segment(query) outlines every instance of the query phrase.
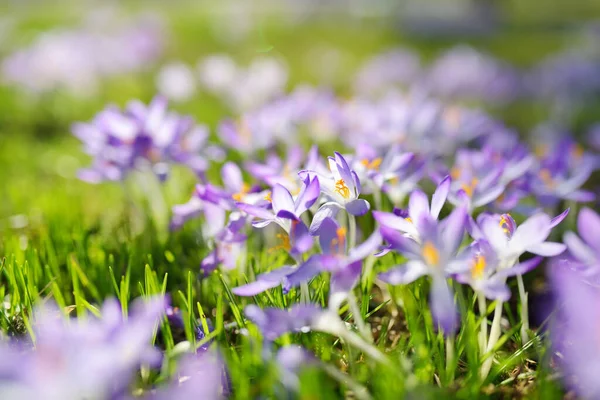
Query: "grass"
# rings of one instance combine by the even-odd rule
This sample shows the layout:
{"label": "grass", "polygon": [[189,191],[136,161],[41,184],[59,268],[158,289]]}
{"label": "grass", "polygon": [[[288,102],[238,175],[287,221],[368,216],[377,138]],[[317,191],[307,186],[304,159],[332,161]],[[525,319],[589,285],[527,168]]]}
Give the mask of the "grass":
{"label": "grass", "polygon": [[[7,335],[31,334],[31,312],[36,303],[51,299],[77,317],[99,314],[98,306],[108,297],[118,297],[125,315],[132,298],[167,292],[173,305],[181,309],[184,316],[184,337],[178,337],[164,321],[156,338],[169,357],[162,371],[140,375],[140,388],[167,379],[173,369],[179,341],[186,339],[197,348],[214,339],[226,358],[232,384],[232,398],[282,398],[275,363],[264,363],[261,333],[243,318],[243,309],[247,304],[282,308],[300,302],[299,290],[285,294],[278,288],[248,299],[233,296],[230,288],[253,280],[256,275],[285,264],[287,256],[283,251],[271,252],[257,232],[250,242],[246,271],[219,272],[200,279],[199,263],[208,250],[200,235],[201,219],[189,223],[181,231],[169,234],[164,230],[165,215],[154,215],[133,179],[122,187],[117,184],[88,185],[73,178],[77,169],[87,163],[76,141],[67,134],[70,121],[88,118],[108,100],[120,103],[131,97],[149,98],[153,93],[151,73],[144,73],[136,77],[109,81],[97,97],[82,102],[60,94],[30,104],[11,89],[0,88],[0,297],[6,300],[4,313],[0,313],[0,329]],[[476,343],[481,320],[471,289],[455,287],[463,325],[452,343],[450,363],[444,338],[435,332],[427,304],[428,282],[422,279],[405,287],[378,287],[375,283],[376,274],[390,267],[397,259],[376,260],[355,291],[362,319],[370,325],[375,345],[390,359],[392,367],[380,365],[331,335],[316,332],[284,335],[274,343],[281,345],[294,343],[301,344],[334,369],[308,368],[302,372],[299,399],[350,397],[355,383],[367,387],[373,398],[460,398],[495,397],[562,398],[563,394],[552,370],[546,367],[550,357],[544,332],[537,333],[526,343],[521,343],[517,303],[504,304],[509,329],[504,330],[498,346],[498,362],[484,382],[478,375],[481,359]],[[349,52],[351,61],[334,85],[342,92],[350,70],[369,53],[404,41],[389,25],[367,31],[321,23],[293,31],[274,24],[262,35],[227,49],[243,58],[253,57],[264,40],[292,66],[293,83],[314,77],[301,56],[317,39]],[[525,65],[563,44],[561,34],[533,34],[523,39],[510,31],[489,41],[475,43]],[[197,23],[193,14],[173,24],[174,35],[180,40],[168,51],[192,62],[203,52],[219,50],[220,42],[206,38],[207,25]],[[169,206],[186,201],[194,186],[194,178],[184,170],[176,170],[162,191]],[[206,96],[178,108],[212,124],[228,113],[222,105]],[[542,115],[516,109],[499,112],[509,121],[525,128]],[[310,282],[311,300],[325,306],[329,287],[328,277],[322,276]],[[447,43],[415,40],[408,43],[430,57]],[[194,332],[199,325],[207,332],[207,319],[211,320],[215,329],[201,341],[197,341]],[[29,24],[41,27],[51,23],[31,16]],[[355,319],[346,306],[340,315],[351,324]],[[359,225],[368,232],[371,222],[359,220]],[[354,384],[339,378],[335,370],[351,378]],[[494,303],[486,305],[490,320],[494,309]]]}

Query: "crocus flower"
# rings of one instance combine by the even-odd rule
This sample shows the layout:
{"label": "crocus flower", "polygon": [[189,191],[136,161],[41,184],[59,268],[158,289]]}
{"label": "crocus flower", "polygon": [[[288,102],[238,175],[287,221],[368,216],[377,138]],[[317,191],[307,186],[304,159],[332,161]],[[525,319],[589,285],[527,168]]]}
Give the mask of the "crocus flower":
{"label": "crocus flower", "polygon": [[142,399],[155,400],[167,400],[171,399],[192,400],[196,399],[217,400],[226,398],[229,390],[229,384],[227,372],[222,359],[216,351],[209,350],[198,354],[187,354],[178,363],[178,367],[176,373],[176,378],[168,386],[161,388],[147,396],[142,397]]}
{"label": "crocus flower", "polygon": [[361,182],[364,193],[372,193],[377,190],[390,191],[390,188],[403,184],[405,192],[413,189],[417,182],[421,178],[421,174],[413,174],[417,179],[412,179],[411,172],[413,172],[415,162],[415,154],[401,151],[399,145],[392,146],[383,154],[373,147],[367,144],[362,144],[356,149],[356,153],[352,160],[352,167]]}
{"label": "crocus flower", "polygon": [[353,248],[348,248],[345,228],[340,227],[336,221],[330,218],[325,218],[322,223],[319,232],[319,241],[322,253],[311,257],[294,271],[286,277],[286,287],[297,287],[301,282],[305,282],[322,272],[331,272],[330,307],[335,303],[339,303],[356,284],[362,270],[362,261],[379,247],[381,243],[381,237],[377,231],[361,244]]}
{"label": "crocus flower", "polygon": [[597,323],[600,317],[600,309],[598,305],[600,301],[600,293],[597,287],[589,285],[577,272],[562,265],[555,265],[550,274],[551,282],[555,292],[558,308],[556,317],[551,328],[552,345],[555,351],[561,354],[560,365],[566,373],[565,378],[568,387],[574,390],[583,398],[594,399],[600,397],[600,382],[597,375],[600,370],[600,347],[598,340],[600,333],[600,327]]}
{"label": "crocus flower", "polygon": [[557,142],[556,151],[551,151],[539,162],[537,167],[528,175],[531,191],[538,199],[542,206],[554,206],[562,199],[586,202],[594,200],[594,194],[581,188],[589,178],[593,171],[597,166],[596,159],[585,154],[580,146],[568,138],[566,138]]}
{"label": "crocus flower", "polygon": [[433,64],[423,78],[423,85],[432,93],[443,98],[448,99],[485,102],[495,104],[504,104],[515,99],[520,93],[520,77],[514,69],[489,55],[465,46],[459,46],[451,49],[442,54]]}
{"label": "crocus flower", "polygon": [[537,257],[516,265],[504,269],[500,269],[499,259],[490,245],[484,240],[479,240],[463,251],[469,255],[470,259],[465,261],[470,265],[470,269],[454,276],[457,281],[464,284],[469,284],[475,292],[481,293],[487,298],[493,300],[506,301],[510,298],[511,294],[510,290],[506,283],[506,279],[511,276],[522,275],[534,268],[540,263],[542,257]]}
{"label": "crocus flower", "polygon": [[328,199],[318,210],[313,219],[310,229],[311,233],[317,232],[324,218],[335,216],[339,209],[344,209],[350,214],[354,216],[364,215],[369,209],[370,205],[366,200],[358,198],[361,192],[361,185],[357,175],[349,166],[345,159],[341,154],[336,152],[334,157],[328,157],[331,176],[323,176],[314,171],[305,171],[301,172],[301,176],[310,177],[318,176],[321,190]]}
{"label": "crocus flower", "polygon": [[[73,133],[84,143],[85,151],[93,157],[92,167],[81,171],[79,175],[81,179],[92,182],[99,182],[103,180],[123,180],[132,169],[150,167],[159,178],[165,179],[171,163],[186,165],[199,175],[203,173],[208,166],[208,159],[201,153],[209,148],[205,144],[209,133],[205,126],[196,126],[190,117],[183,117],[167,110],[167,102],[161,97],[157,97],[147,106],[138,101],[130,102],[124,112],[112,106],[99,113],[91,123],[78,123],[73,126]],[[214,153],[213,148],[210,153]]]}
{"label": "crocus flower", "polygon": [[600,273],[600,216],[595,212],[588,208],[583,208],[579,213],[577,220],[577,227],[580,236],[572,232],[566,232],[563,237],[564,242],[566,245],[569,253],[574,259],[570,261],[574,268],[581,269],[583,275],[588,277],[595,276]]}
{"label": "crocus flower", "polygon": [[[162,360],[161,354],[151,343],[155,329],[165,311],[165,302],[163,298],[157,297],[145,302],[138,301],[130,309],[128,319],[124,321],[121,311],[121,307],[116,300],[107,300],[101,310],[102,317],[98,319],[92,317],[70,324],[63,318],[60,311],[49,305],[37,309],[33,326],[35,338],[35,350],[21,345],[0,344],[0,373],[3,377],[0,387],[0,396],[4,399],[31,398],[56,399],[97,398],[115,398],[126,395],[129,386],[136,373],[142,365],[159,366]],[[15,364],[22,367],[15,371]]]}
{"label": "crocus flower", "polygon": [[[273,154],[267,157],[266,163],[262,164],[257,162],[247,162],[245,165],[249,172],[256,178],[263,181],[272,187],[278,183],[288,189],[292,194],[297,195],[301,189],[297,175],[297,171],[301,170],[305,157],[304,151],[298,146],[292,146],[287,152],[285,161],[275,154]],[[315,168],[319,158],[317,146],[313,146],[306,157],[305,169],[311,169]]]}
{"label": "crocus flower", "polygon": [[520,256],[526,252],[547,257],[558,255],[567,248],[564,244],[546,241],[552,229],[565,218],[569,210],[567,210],[552,220],[547,214],[537,213],[518,226],[514,220],[509,214],[497,215],[490,215],[482,214],[478,219],[477,226],[471,226],[471,234],[476,240],[485,239],[493,249],[498,259],[499,270],[508,268],[516,264]]}
{"label": "crocus flower", "polygon": [[404,255],[409,260],[404,264],[394,267],[379,276],[381,280],[394,285],[410,283],[424,275],[430,275],[432,279],[432,286],[430,296],[431,312],[435,323],[447,334],[454,332],[458,325],[458,318],[452,292],[446,281],[446,277],[450,275],[463,272],[471,266],[462,258],[457,257],[457,252],[462,240],[467,217],[466,208],[458,207],[444,220],[439,222],[426,212],[420,213],[417,223],[419,227],[418,242],[399,231],[384,225],[380,227],[381,234],[388,243],[391,249]]}
{"label": "crocus flower", "polygon": [[426,216],[431,218],[436,221],[449,194],[451,182],[450,178],[446,176],[437,187],[432,197],[431,206],[426,194],[422,191],[418,189],[413,191],[410,196],[407,211],[403,212],[399,210],[394,213],[388,213],[374,210],[373,215],[376,221],[382,226],[392,229],[398,230],[409,236],[418,242],[421,242],[421,228],[419,224],[427,221]]}
{"label": "crocus flower", "polygon": [[289,234],[291,230],[293,221],[299,221],[302,214],[308,210],[318,199],[320,192],[320,181],[315,177],[311,178],[307,176],[299,193],[295,198],[284,186],[277,184],[274,186],[269,199],[272,205],[272,210],[268,210],[260,207],[245,203],[237,203],[237,207],[242,211],[256,218],[252,223],[254,227],[262,228],[274,222],[280,226]]}

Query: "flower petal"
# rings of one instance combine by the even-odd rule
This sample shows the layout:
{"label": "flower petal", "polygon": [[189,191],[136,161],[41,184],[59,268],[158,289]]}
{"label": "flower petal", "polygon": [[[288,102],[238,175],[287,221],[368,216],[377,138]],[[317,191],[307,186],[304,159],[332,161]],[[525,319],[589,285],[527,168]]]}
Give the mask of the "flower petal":
{"label": "flower petal", "polygon": [[416,261],[410,261],[405,264],[394,267],[379,275],[379,279],[385,282],[393,285],[408,284],[423,276],[428,274],[428,269],[422,262]]}
{"label": "flower petal", "polygon": [[362,269],[362,262],[355,262],[351,264],[332,274],[330,284],[330,295],[337,293],[346,293],[352,290],[355,286],[361,273]]}
{"label": "flower petal", "polygon": [[260,218],[264,220],[268,220],[272,221],[274,219],[274,215],[269,211],[261,207],[260,207],[245,203],[236,203],[237,208],[242,211],[249,215]]}
{"label": "flower petal", "polygon": [[580,261],[584,262],[586,264],[592,264],[596,263],[596,256],[593,250],[574,233],[572,232],[566,232],[563,237],[563,241],[567,246],[569,253]]}
{"label": "flower petal", "polygon": [[370,207],[370,205],[366,200],[362,199],[357,199],[350,202],[346,203],[345,207],[348,213],[355,216],[361,216],[365,214],[369,211]]}
{"label": "flower petal", "polygon": [[303,186],[301,191],[298,196],[295,202],[295,214],[299,217],[309,208],[316,202],[320,194],[320,186],[318,178],[316,176],[311,179],[306,179]]}
{"label": "flower petal", "polygon": [[273,210],[276,215],[281,210],[290,211],[288,212],[294,213],[295,209],[294,201],[292,196],[286,188],[280,184],[276,184],[273,188],[272,193],[272,200]]}
{"label": "flower petal", "polygon": [[579,214],[577,223],[579,234],[585,242],[597,249],[600,249],[600,216],[595,212],[589,208],[586,207],[581,210]]}
{"label": "flower petal", "polygon": [[528,246],[526,250],[530,252],[541,256],[550,257],[555,256],[560,254],[566,250],[566,245],[561,243],[551,242],[543,242],[529,247]]}
{"label": "flower petal", "polygon": [[421,219],[421,215],[425,214],[429,215],[429,203],[427,195],[421,190],[417,189],[412,192],[409,199],[408,211],[411,219],[415,223]]}
{"label": "flower petal", "polygon": [[446,176],[440,183],[436,189],[432,197],[431,208],[430,213],[433,218],[437,219],[442,208],[449,194],[451,181],[449,176]]}
{"label": "flower petal", "polygon": [[437,327],[445,333],[443,334],[452,334],[457,330],[459,321],[453,295],[444,277],[433,277],[430,295],[430,304],[433,320]]}
{"label": "flower petal", "polygon": [[336,217],[339,210],[341,206],[335,202],[329,202],[324,204],[323,204],[315,214],[309,228],[309,233],[314,236],[319,234],[320,228],[321,230],[321,225],[325,219],[330,218],[332,219]]}

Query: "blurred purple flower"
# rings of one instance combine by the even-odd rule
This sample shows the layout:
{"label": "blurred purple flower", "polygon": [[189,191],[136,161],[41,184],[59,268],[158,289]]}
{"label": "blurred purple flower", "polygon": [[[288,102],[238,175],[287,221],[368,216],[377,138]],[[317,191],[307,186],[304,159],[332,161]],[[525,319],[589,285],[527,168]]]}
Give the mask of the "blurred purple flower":
{"label": "blurred purple flower", "polygon": [[576,271],[569,269],[562,263],[554,266],[550,271],[550,277],[553,288],[556,294],[558,308],[555,319],[551,327],[552,344],[554,351],[561,354],[559,365],[566,371],[565,379],[568,386],[575,391],[583,398],[598,398],[600,394],[600,382],[597,375],[600,370],[600,346],[598,340],[600,334],[598,322],[600,318],[600,292],[597,287],[585,283]]}
{"label": "blurred purple flower", "polygon": [[446,281],[447,276],[464,272],[470,268],[466,255],[457,256],[457,252],[463,238],[467,215],[465,207],[458,207],[444,220],[439,222],[425,210],[416,214],[416,224],[419,228],[418,241],[408,236],[401,230],[384,225],[380,227],[381,235],[389,244],[389,248],[405,256],[409,260],[404,264],[393,267],[380,275],[380,279],[393,285],[408,284],[425,275],[430,275],[432,279],[432,286],[430,296],[430,303],[431,311],[435,324],[447,334],[453,333],[458,328],[458,318],[452,292]]}
{"label": "blurred purple flower", "polygon": [[594,211],[588,208],[583,208],[579,213],[577,220],[577,226],[580,236],[570,231],[564,234],[563,239],[569,253],[574,258],[571,261],[572,266],[577,269],[582,270],[582,275],[587,277],[600,275],[600,216]]}
{"label": "blurred purple flower", "polygon": [[164,314],[166,305],[163,297],[156,297],[145,301],[137,300],[130,309],[128,318],[124,321],[119,303],[115,300],[107,300],[101,310],[101,318],[88,317],[84,320],[68,323],[56,307],[46,305],[36,310],[33,328],[35,348],[17,344],[1,343],[0,374],[4,379],[0,387],[0,398],[33,398],[56,399],[87,398],[116,398],[125,394],[138,369],[143,365],[159,366],[163,356],[151,343],[157,325]]}
{"label": "blurred purple flower", "polygon": [[171,164],[184,164],[198,174],[202,174],[208,166],[207,156],[214,153],[214,149],[207,145],[208,129],[203,126],[195,126],[191,117],[183,117],[175,113],[167,111],[167,102],[161,97],[157,97],[147,106],[138,101],[130,102],[123,112],[115,107],[108,107],[97,115],[91,123],[77,123],[72,127],[74,135],[83,142],[85,151],[94,158],[90,168],[80,171],[79,175],[81,179],[95,183],[105,180],[123,180],[132,169],[150,167],[159,178],[166,179]]}

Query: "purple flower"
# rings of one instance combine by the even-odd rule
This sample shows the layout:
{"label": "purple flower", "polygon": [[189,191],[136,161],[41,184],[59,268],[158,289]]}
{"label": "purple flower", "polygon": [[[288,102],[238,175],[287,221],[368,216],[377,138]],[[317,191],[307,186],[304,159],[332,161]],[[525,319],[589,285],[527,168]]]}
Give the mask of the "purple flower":
{"label": "purple flower", "polygon": [[355,172],[351,169],[343,156],[336,152],[334,157],[328,158],[331,177],[324,176],[315,171],[305,171],[301,172],[301,176],[314,177],[318,176],[321,190],[328,199],[318,210],[313,219],[310,229],[311,233],[317,232],[324,219],[328,217],[334,217],[339,209],[345,209],[350,215],[357,216],[363,215],[368,212],[370,205],[366,200],[357,198],[361,192],[361,186],[360,181]]}
{"label": "purple flower", "polygon": [[330,296],[337,302],[353,289],[357,282],[362,270],[362,260],[373,253],[381,245],[381,237],[377,231],[361,244],[354,248],[348,248],[346,237],[346,229],[339,226],[337,222],[330,218],[324,218],[319,231],[319,241],[322,254],[314,255],[287,276],[285,282],[286,288],[296,287],[301,283],[307,281],[322,272],[331,272],[331,283]]}
{"label": "purple flower", "polygon": [[498,258],[498,269],[502,270],[511,267],[517,263],[520,256],[526,252],[547,257],[558,255],[564,251],[566,247],[564,244],[546,241],[552,229],[565,218],[569,210],[565,210],[562,214],[552,219],[547,215],[542,213],[535,214],[518,226],[509,214],[497,215],[482,214],[478,219],[477,226],[471,226],[471,234],[476,240],[485,239],[489,244]]}
{"label": "purple flower", "polygon": [[419,241],[407,236],[402,232],[384,225],[380,227],[381,235],[389,244],[389,248],[404,255],[409,260],[404,264],[394,267],[380,275],[381,280],[394,285],[411,283],[423,275],[430,275],[432,279],[432,286],[430,296],[430,305],[434,322],[447,334],[454,332],[458,325],[458,318],[452,292],[446,281],[446,276],[463,272],[470,267],[463,257],[457,257],[457,252],[463,237],[467,216],[465,207],[458,207],[445,220],[438,222],[425,210],[418,214],[417,225],[419,229],[418,235]]}
{"label": "purple flower", "polygon": [[[123,319],[119,303],[115,300],[107,300],[101,310],[101,318],[89,317],[76,323],[67,323],[60,311],[53,306],[45,306],[37,309],[33,326],[35,349],[6,343],[0,344],[0,374],[4,378],[0,388],[0,398],[33,398],[56,399],[83,398],[111,398],[124,395],[136,373],[142,365],[159,366],[163,356],[151,343],[155,329],[165,311],[165,301],[161,296],[145,301],[138,301],[131,307],[127,320]],[[17,371],[15,365],[21,366]]]}
{"label": "purple flower", "polygon": [[596,198],[593,193],[581,189],[597,165],[596,159],[585,153],[581,146],[568,137],[558,140],[553,149],[540,161],[537,166],[528,176],[528,183],[532,192],[543,206],[553,206],[563,199],[584,202],[592,201]]}
{"label": "purple flower", "polygon": [[315,177],[311,178],[307,176],[299,193],[295,199],[289,191],[284,186],[277,184],[274,186],[269,199],[272,205],[272,210],[268,210],[254,205],[243,203],[237,203],[237,207],[242,211],[256,218],[252,223],[254,227],[262,228],[274,222],[283,228],[289,234],[291,230],[293,221],[299,221],[301,215],[309,209],[318,199],[320,192],[320,181]]}
{"label": "purple flower", "polygon": [[376,191],[383,191],[391,194],[394,200],[403,197],[402,195],[409,192],[415,188],[422,175],[422,168],[418,168],[420,164],[413,153],[403,152],[398,145],[392,146],[383,154],[378,150],[367,144],[358,145],[355,156],[352,159],[352,168],[356,173],[362,185],[363,193],[372,193]]}
{"label": "purple flower", "polygon": [[470,267],[467,271],[454,275],[454,278],[459,282],[465,284],[469,284],[475,292],[481,293],[489,299],[493,300],[506,301],[510,298],[511,294],[510,290],[506,283],[506,279],[511,276],[522,275],[534,268],[540,263],[542,257],[537,257],[516,265],[503,269],[499,269],[500,265],[500,260],[490,245],[484,239],[476,242],[463,251],[463,255],[458,257],[464,259],[466,253],[468,259],[466,261]]}
{"label": "purple flower", "polygon": [[423,80],[423,85],[432,93],[446,99],[471,100],[504,104],[513,100],[519,95],[520,81],[519,76],[514,69],[489,55],[480,52],[472,48],[464,46],[458,46],[443,53],[433,64]]}
{"label": "purple flower", "polygon": [[421,235],[420,237],[421,228],[419,224],[423,223],[427,223],[427,217],[437,220],[450,191],[451,181],[449,177],[445,177],[437,187],[432,197],[431,207],[427,195],[422,191],[417,189],[412,192],[409,199],[408,208],[404,216],[397,215],[402,213],[402,209],[394,213],[388,213],[374,210],[373,215],[376,221],[382,226],[392,229],[398,230],[417,241],[421,243]]}
{"label": "purple flower", "polygon": [[600,273],[600,216],[595,212],[588,208],[583,208],[579,213],[577,221],[577,225],[580,236],[572,232],[566,232],[563,237],[564,243],[566,244],[569,254],[575,259],[570,262],[575,268],[583,270],[582,274],[588,277],[591,275],[596,275]]}
{"label": "purple flower", "polygon": [[551,282],[557,298],[558,311],[551,330],[552,343],[554,350],[562,355],[560,364],[566,372],[565,380],[569,387],[574,390],[583,398],[595,399],[600,395],[600,382],[597,375],[600,370],[600,346],[598,340],[600,333],[600,327],[597,322],[600,318],[600,294],[598,287],[592,286],[584,282],[577,272],[560,265],[555,265],[550,274]]}
{"label": "purple flower", "polygon": [[172,399],[191,400],[200,399],[213,400],[224,399],[228,393],[229,389],[229,382],[227,373],[222,359],[216,351],[206,351],[199,354],[187,354],[179,361],[176,375],[176,379],[167,386],[159,389],[155,392],[142,398],[152,400],[167,400]]}
{"label": "purple flower", "polygon": [[366,62],[357,73],[354,83],[354,86],[357,92],[363,94],[369,94],[378,93],[388,89],[393,85],[407,86],[411,84],[417,77],[420,71],[420,63],[418,55],[406,49],[392,49],[377,55]]}
{"label": "purple flower", "polygon": [[[262,164],[255,162],[247,162],[246,167],[250,173],[256,178],[263,181],[272,187],[278,184],[283,186],[290,191],[293,195],[297,195],[301,189],[298,180],[297,171],[299,171],[304,161],[304,153],[301,147],[294,146],[288,149],[285,162],[281,158],[274,154],[269,156],[266,163]],[[314,169],[319,157],[317,147],[313,146],[307,157],[306,164],[306,169]]]}
{"label": "purple flower", "polygon": [[171,164],[184,164],[198,174],[202,174],[208,166],[207,158],[201,154],[205,150],[211,150],[206,145],[208,130],[203,126],[195,126],[191,117],[183,117],[167,110],[167,102],[161,97],[157,97],[147,106],[138,101],[130,102],[123,112],[115,107],[108,107],[97,115],[91,123],[78,123],[73,126],[73,132],[84,144],[85,151],[94,158],[90,168],[80,171],[79,175],[81,179],[94,183],[106,180],[123,180],[131,170],[138,168],[151,168],[160,179],[166,178]]}

